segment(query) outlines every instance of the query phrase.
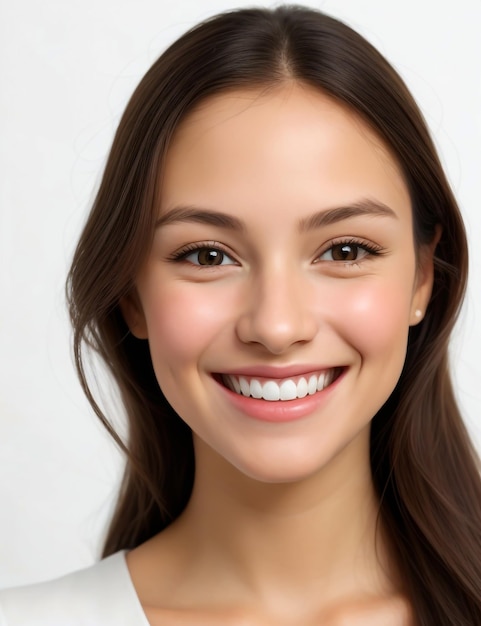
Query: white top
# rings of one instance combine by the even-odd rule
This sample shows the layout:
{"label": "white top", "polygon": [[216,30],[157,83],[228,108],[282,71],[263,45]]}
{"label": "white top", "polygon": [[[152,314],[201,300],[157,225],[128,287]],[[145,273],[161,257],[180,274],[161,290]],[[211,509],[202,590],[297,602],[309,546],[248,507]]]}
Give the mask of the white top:
{"label": "white top", "polygon": [[148,622],[132,582],[125,558],[125,551],[120,551],[90,567],[54,580],[32,585],[0,591],[0,626],[149,626]]}

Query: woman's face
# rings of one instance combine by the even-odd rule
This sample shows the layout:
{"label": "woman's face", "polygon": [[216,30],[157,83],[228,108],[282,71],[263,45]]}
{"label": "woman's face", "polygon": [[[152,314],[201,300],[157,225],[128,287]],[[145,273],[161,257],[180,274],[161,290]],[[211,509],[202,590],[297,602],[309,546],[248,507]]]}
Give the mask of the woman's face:
{"label": "woman's face", "polygon": [[168,401],[193,430],[197,449],[228,463],[250,477],[267,482],[295,481],[321,471],[336,459],[351,463],[368,455],[369,422],[390,395],[399,378],[405,358],[409,326],[420,321],[416,309],[425,310],[431,292],[431,260],[417,268],[409,194],[399,168],[383,144],[361,119],[323,94],[303,85],[291,85],[269,92],[239,91],[213,97],[200,105],[181,124],[168,151],[159,202],[158,224],[152,249],[137,281],[137,293],[123,303],[123,312],[135,335],[148,339],[157,379]]}

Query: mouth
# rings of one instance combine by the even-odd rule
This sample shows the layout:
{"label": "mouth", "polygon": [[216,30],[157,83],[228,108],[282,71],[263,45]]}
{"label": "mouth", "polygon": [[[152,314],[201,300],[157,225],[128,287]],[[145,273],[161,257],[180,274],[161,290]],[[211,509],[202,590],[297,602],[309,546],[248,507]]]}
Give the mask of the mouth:
{"label": "mouth", "polygon": [[216,380],[232,392],[242,396],[272,402],[282,402],[305,398],[309,395],[313,395],[324,390],[339,378],[345,368],[341,367],[336,367],[328,369],[310,372],[306,374],[282,379],[272,379],[260,377],[243,376],[232,374],[220,374],[215,376]]}

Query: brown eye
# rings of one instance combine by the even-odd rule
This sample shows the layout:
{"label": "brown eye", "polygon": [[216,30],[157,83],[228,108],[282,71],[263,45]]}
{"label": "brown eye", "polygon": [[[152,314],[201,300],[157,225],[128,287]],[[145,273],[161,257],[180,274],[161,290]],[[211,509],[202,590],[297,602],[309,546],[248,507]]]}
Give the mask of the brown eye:
{"label": "brown eye", "polygon": [[359,247],[355,244],[337,244],[332,247],[331,250],[332,259],[335,261],[355,261],[358,257],[359,251]]}
{"label": "brown eye", "polygon": [[198,261],[200,265],[210,265],[210,266],[223,264],[222,263],[225,254],[217,250],[204,248],[198,252]]}
{"label": "brown eye", "polygon": [[180,256],[185,260],[194,265],[201,266],[211,266],[229,265],[234,264],[234,261],[225,253],[220,249],[207,247],[203,247]]}
{"label": "brown eye", "polygon": [[322,254],[318,257],[318,261],[341,262],[347,262],[345,263],[359,261],[369,256],[377,256],[380,252],[366,243],[361,243],[346,241],[342,242],[334,243]]}

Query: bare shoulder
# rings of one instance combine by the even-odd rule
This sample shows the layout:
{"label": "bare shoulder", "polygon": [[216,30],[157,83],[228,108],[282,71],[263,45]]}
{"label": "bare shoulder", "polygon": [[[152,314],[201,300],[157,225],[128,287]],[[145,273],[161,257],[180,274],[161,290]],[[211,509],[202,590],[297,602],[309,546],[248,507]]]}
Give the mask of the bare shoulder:
{"label": "bare shoulder", "polygon": [[415,626],[413,611],[409,601],[403,596],[398,595],[387,598],[364,601],[347,606],[341,607],[329,612],[324,622],[325,626],[387,626]]}

